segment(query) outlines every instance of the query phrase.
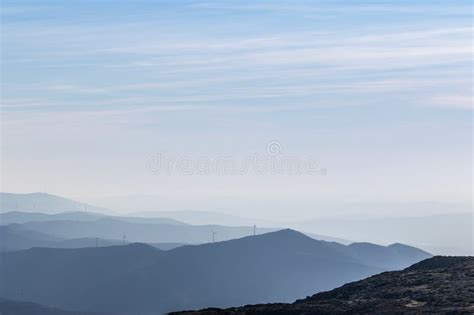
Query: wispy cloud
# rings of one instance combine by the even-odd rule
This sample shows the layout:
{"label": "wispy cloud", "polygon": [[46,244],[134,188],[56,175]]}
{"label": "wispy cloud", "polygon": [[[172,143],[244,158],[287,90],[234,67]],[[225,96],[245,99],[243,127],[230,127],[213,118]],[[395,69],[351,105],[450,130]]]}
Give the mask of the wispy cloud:
{"label": "wispy cloud", "polygon": [[474,109],[473,101],[473,97],[472,92],[471,94],[461,95],[436,95],[431,98],[428,102],[429,105],[450,108],[468,109],[470,110]]}
{"label": "wispy cloud", "polygon": [[[220,151],[243,152],[262,139],[264,144],[273,138],[308,152],[322,153],[331,171],[323,183],[308,182],[287,186],[287,178],[278,188],[282,191],[294,190],[315,204],[321,196],[374,196],[364,188],[377,183],[377,198],[445,197],[470,199],[468,167],[472,167],[471,146],[472,119],[466,112],[472,110],[472,5],[469,1],[429,2],[419,0],[382,2],[298,1],[166,1],[123,1],[118,6],[116,1],[46,1],[37,2],[18,0],[2,1],[2,168],[8,175],[9,189],[25,189],[30,187],[73,187],[75,194],[86,194],[92,189],[97,195],[120,182],[119,192],[139,190],[152,191],[169,185],[169,181],[151,182],[143,174],[144,158],[156,150]],[[251,186],[252,194],[258,195],[274,189],[262,181],[231,188],[244,196]],[[176,190],[198,185],[205,193],[226,185],[175,180]],[[97,186],[88,185],[92,177],[99,178]],[[407,186],[415,173],[417,182]],[[72,177],[79,184],[71,186]]]}
{"label": "wispy cloud", "polygon": [[[20,91],[38,93],[50,92],[56,96],[65,95],[109,95],[120,93],[125,100],[131,97],[125,93],[159,93],[161,96],[148,96],[148,102],[156,103],[173,102],[209,102],[271,98],[314,96],[330,93],[372,93],[376,95],[383,93],[397,91],[413,99],[418,98],[416,89],[426,90],[465,86],[471,79],[469,72],[459,72],[448,77],[444,75],[445,67],[463,64],[468,67],[472,60],[473,46],[469,45],[472,29],[468,27],[425,28],[399,32],[376,32],[365,34],[329,31],[298,33],[278,33],[268,36],[231,39],[225,38],[212,39],[200,36],[184,40],[163,39],[145,40],[136,39],[132,33],[124,32],[120,45],[116,39],[86,36],[75,38],[74,45],[86,47],[80,50],[65,46],[60,49],[46,50],[39,61],[47,59],[49,63],[60,58],[50,65],[61,68],[64,62],[79,72],[84,67],[92,69],[101,68],[128,78],[130,71],[161,74],[147,79],[138,76],[117,82],[101,82],[85,83],[74,80],[37,84],[33,86],[12,84],[7,92]],[[420,75],[409,78],[405,77],[407,71],[418,71]],[[40,68],[48,66],[42,62],[37,62]],[[69,31],[66,27],[63,31],[65,38]],[[104,104],[103,100],[96,100],[96,104]],[[341,106],[335,100],[331,106]],[[439,106],[438,102],[428,102],[434,106]],[[34,65],[35,61],[31,59],[27,64]],[[91,29],[84,34],[95,34]],[[137,102],[134,106],[143,106],[143,103]],[[114,77],[109,76],[109,81],[116,81]],[[40,35],[47,40],[49,35]],[[50,34],[47,30],[39,34]],[[86,105],[92,100],[84,100]],[[72,33],[81,31],[77,28]]]}
{"label": "wispy cloud", "polygon": [[434,3],[422,3],[406,5],[395,3],[388,3],[378,4],[374,3],[368,4],[361,3],[347,4],[336,4],[329,2],[320,1],[311,3],[299,1],[276,1],[272,3],[260,1],[255,1],[251,3],[232,1],[227,3],[219,2],[209,2],[189,4],[190,8],[209,10],[242,11],[269,11],[284,12],[315,13],[345,13],[349,12],[386,13],[390,12],[405,13],[419,13],[458,14],[465,15],[470,6],[466,3],[459,3],[449,6],[445,6]]}

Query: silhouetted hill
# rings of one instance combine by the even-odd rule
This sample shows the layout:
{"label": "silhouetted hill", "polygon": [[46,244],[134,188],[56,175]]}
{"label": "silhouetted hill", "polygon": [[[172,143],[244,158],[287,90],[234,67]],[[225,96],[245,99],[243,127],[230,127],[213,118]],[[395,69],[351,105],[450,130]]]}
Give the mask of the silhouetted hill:
{"label": "silhouetted hill", "polygon": [[27,249],[33,247],[48,247],[57,242],[60,241],[60,238],[54,237],[45,233],[40,232],[26,229],[21,226],[17,224],[13,224],[6,226],[0,226],[0,251],[5,251],[23,249]]}
{"label": "silhouetted hill", "polygon": [[[365,264],[368,260],[363,252],[355,255],[353,248],[336,243],[318,241],[290,229],[271,233],[222,242],[191,246],[184,246],[167,251],[161,251],[143,244],[97,248],[67,249],[35,248],[28,250],[0,254],[0,267],[3,277],[0,292],[0,296],[13,299],[22,299],[63,309],[106,312],[117,314],[136,314],[150,312],[164,312],[182,309],[200,308],[213,306],[217,307],[279,301],[289,301],[319,291],[331,289],[349,281],[357,280],[384,270],[379,264]],[[419,253],[429,255],[421,251],[414,257],[405,257],[405,261],[417,262]]]}
{"label": "silhouetted hill", "polygon": [[[77,239],[68,239],[64,240],[54,243],[47,247],[59,248],[70,249],[76,248],[97,247],[107,247],[128,244],[131,242],[120,240],[99,239],[93,238],[79,238]],[[158,249],[163,250],[168,250],[176,248],[187,244],[179,243],[148,243],[146,244]]]}
{"label": "silhouetted hill", "polygon": [[281,314],[339,314],[343,313],[354,314],[468,314],[474,313],[474,257],[445,257],[438,256],[424,260],[401,271],[385,272],[363,280],[346,284],[339,288],[326,292],[319,293],[305,299],[299,300],[292,304],[274,304],[252,305],[227,309],[209,309],[192,312],[177,312],[172,314],[220,315]]}
{"label": "silhouetted hill", "polygon": [[[158,217],[165,217],[175,219],[179,221],[194,225],[211,225],[232,226],[236,227],[241,226],[253,226],[256,224],[260,226],[270,227],[274,227],[273,231],[281,230],[285,223],[251,218],[246,218],[234,215],[222,213],[206,211],[201,211],[186,210],[182,211],[143,211],[133,214],[149,218]],[[315,239],[341,243],[344,244],[350,244],[352,241],[327,235],[305,232],[305,234]],[[267,228],[263,233],[270,232]]]}
{"label": "silhouetted hill", "polygon": [[474,246],[472,234],[474,226],[474,218],[472,212],[467,212],[453,213],[453,209],[448,208],[443,211],[449,214],[435,215],[430,215],[418,217],[366,217],[353,219],[337,218],[331,218],[312,220],[306,220],[297,224],[291,225],[299,230],[337,236],[342,238],[356,240],[369,240],[370,242],[381,243],[400,242],[422,248],[434,253],[444,255],[474,255]]}
{"label": "silhouetted hill", "polygon": [[377,266],[387,269],[396,269],[400,266],[412,264],[415,261],[421,260],[426,258],[428,253],[417,248],[401,244],[393,244],[388,246],[384,246],[368,243],[353,243],[348,246],[355,257],[366,264]]}

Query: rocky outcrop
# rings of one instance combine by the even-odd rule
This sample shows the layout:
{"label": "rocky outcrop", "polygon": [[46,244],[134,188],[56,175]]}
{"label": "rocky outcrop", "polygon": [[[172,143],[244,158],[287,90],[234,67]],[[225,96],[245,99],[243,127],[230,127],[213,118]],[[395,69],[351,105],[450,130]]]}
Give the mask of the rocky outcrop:
{"label": "rocky outcrop", "polygon": [[209,309],[193,312],[179,312],[173,314],[223,315],[276,314],[323,314],[346,313],[388,313],[417,314],[421,313],[440,314],[450,313],[461,314],[469,314],[474,313],[474,257],[447,257],[435,256],[415,264],[401,271],[386,272],[355,282],[349,283],[331,291],[322,292],[298,301],[292,304],[272,304],[252,305],[227,309]]}

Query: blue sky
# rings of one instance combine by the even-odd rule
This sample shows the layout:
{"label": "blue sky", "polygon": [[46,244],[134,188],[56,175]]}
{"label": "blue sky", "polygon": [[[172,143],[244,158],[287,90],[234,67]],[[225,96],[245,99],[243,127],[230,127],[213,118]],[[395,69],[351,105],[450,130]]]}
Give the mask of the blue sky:
{"label": "blue sky", "polygon": [[[16,192],[43,191],[105,203],[117,197],[156,196],[156,208],[217,210],[260,212],[264,216],[273,208],[283,217],[291,207],[308,216],[327,204],[437,202],[470,204],[472,185],[472,5],[469,1],[276,1],[2,1],[2,190]],[[324,176],[266,176],[251,174],[244,176],[155,176],[145,168],[150,156],[160,152],[191,157],[227,155],[237,158],[264,151],[268,141],[278,141],[286,154],[294,156],[316,156],[328,173]]]}

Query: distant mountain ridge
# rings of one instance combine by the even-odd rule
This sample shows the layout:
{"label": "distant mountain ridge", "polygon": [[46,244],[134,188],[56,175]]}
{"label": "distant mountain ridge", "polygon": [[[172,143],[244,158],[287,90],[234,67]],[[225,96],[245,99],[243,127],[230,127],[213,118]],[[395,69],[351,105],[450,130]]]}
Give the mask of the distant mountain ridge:
{"label": "distant mountain ridge", "polygon": [[[40,232],[26,229],[23,225],[17,224],[12,224],[4,226],[0,226],[0,252],[20,250],[36,247],[67,248],[101,247],[127,244],[131,243],[129,241],[116,239],[106,239],[90,237],[64,239]],[[148,244],[159,249],[167,250],[181,246],[186,244],[178,243],[159,243],[155,242]]]}
{"label": "distant mountain ridge", "polygon": [[[331,242],[317,241],[293,230],[283,230],[275,232],[216,243],[180,247],[167,251],[161,251],[143,244],[97,248],[67,249],[40,248],[0,254],[0,269],[5,276],[0,289],[0,296],[10,299],[18,299],[21,291],[24,300],[65,309],[123,314],[157,313],[185,309],[214,306],[223,307],[253,303],[288,301],[320,291],[331,289],[349,281],[357,280],[393,267],[392,256],[395,251],[399,256],[397,270],[420,260],[421,255],[429,258],[429,254],[409,247],[405,250],[400,250],[399,246],[383,248],[388,254],[371,253],[375,256],[386,255],[387,259],[377,261],[368,265],[364,261],[370,261],[364,250]],[[376,252],[381,251],[380,247],[373,247]]]}
{"label": "distant mountain ridge", "polygon": [[309,220],[295,224],[291,224],[291,227],[300,230],[338,236],[338,237],[355,240],[367,240],[371,242],[380,243],[401,242],[426,249],[437,254],[450,255],[474,255],[474,240],[472,236],[472,232],[474,228],[474,212],[449,213],[450,209],[445,209],[449,214],[435,215],[429,215],[418,217],[390,217],[386,218],[380,217],[370,217],[366,216],[358,218],[332,218]]}
{"label": "distant mountain ridge", "polygon": [[60,241],[60,238],[55,237],[41,232],[25,229],[20,226],[22,225],[15,224],[5,226],[0,226],[0,251],[6,251],[22,249],[27,249],[33,247],[48,247]]}
{"label": "distant mountain ridge", "polygon": [[[18,239],[22,230],[29,235],[31,230],[62,240],[72,239],[77,247],[80,243],[76,241],[90,239],[82,244],[93,246],[92,240],[99,238],[102,244],[113,245],[122,243],[121,239],[125,236],[127,242],[142,242],[150,244],[157,244],[162,249],[165,244],[169,244],[168,248],[175,247],[175,244],[197,244],[211,242],[214,234],[215,240],[228,240],[251,235],[255,232],[259,234],[280,230],[280,228],[264,228],[260,227],[255,230],[253,226],[189,225],[173,219],[158,217],[145,218],[141,217],[130,217],[114,216],[85,212],[68,212],[51,214],[11,211],[13,212],[0,213],[0,231],[3,224],[15,226],[10,232],[15,232]],[[57,244],[39,243],[29,236],[25,235],[31,242],[32,246],[28,247],[26,242],[22,242],[16,249],[25,249],[36,246],[57,247]],[[306,234],[315,239],[340,242],[346,244],[351,242],[323,235]],[[3,248],[14,249],[15,240],[11,239]],[[69,242],[62,245],[73,245]]]}
{"label": "distant mountain ridge", "polygon": [[355,257],[368,265],[372,264],[377,265],[383,265],[387,269],[396,269],[401,265],[407,264],[403,257],[412,257],[418,260],[426,259],[426,252],[414,247],[397,243],[386,246],[384,246],[368,243],[353,243],[347,246]]}
{"label": "distant mountain ridge", "polygon": [[328,292],[322,292],[290,304],[277,303],[273,304],[251,305],[226,309],[206,309],[199,311],[187,311],[177,312],[169,315],[243,315],[247,314],[260,315],[273,314],[277,315],[318,314],[470,314],[474,313],[474,257],[448,257],[436,256],[415,264],[401,271],[386,272],[355,282],[349,283]]}
{"label": "distant mountain ridge", "polygon": [[33,193],[20,194],[0,192],[0,212],[20,211],[21,212],[41,212],[50,214],[62,212],[74,212],[83,211],[87,212],[110,213],[109,209],[98,207],[85,203],[50,194],[37,192]]}
{"label": "distant mountain ridge", "polygon": [[[64,238],[72,238],[95,237],[106,239],[121,239],[124,234],[127,240],[133,242],[142,242],[146,243],[163,242],[193,243],[195,244],[212,242],[212,232],[215,231],[215,240],[226,240],[238,238],[253,234],[253,227],[249,226],[245,227],[232,227],[212,225],[205,225],[201,226],[153,223],[140,223],[123,221],[112,217],[105,217],[94,221],[83,221],[61,220],[38,222],[28,222],[21,225],[27,229],[37,231],[59,237]],[[278,230],[276,229],[259,229],[260,233]]]}
{"label": "distant mountain ridge", "polygon": [[[138,212],[129,216],[110,215],[110,210],[54,195],[43,193],[17,194],[6,193],[0,193],[1,206],[0,211],[0,226],[14,223],[29,224],[25,228],[61,238],[70,239],[98,238],[113,240],[122,238],[124,234],[131,242],[160,243],[181,243],[195,244],[211,242],[213,230],[218,241],[240,238],[254,233],[253,222],[249,219],[244,219],[234,216],[209,212],[182,211],[154,212]],[[347,244],[351,241],[325,235],[308,233],[312,238],[339,242]],[[280,230],[280,227],[258,227],[257,233],[264,233]],[[193,224],[200,223],[194,226],[173,218],[166,217],[168,215],[186,219],[191,215]],[[144,224],[189,225],[191,228],[175,228],[168,226],[157,226],[153,227]],[[220,222],[224,218],[229,225],[211,224],[217,215]],[[115,220],[116,228],[111,228],[112,220]],[[143,224],[141,227],[129,223]],[[95,223],[85,224],[93,221],[100,221]],[[105,224],[108,219],[110,224]]]}
{"label": "distant mountain ridge", "polygon": [[49,221],[80,221],[89,222],[108,218],[131,223],[153,223],[162,224],[183,225],[187,224],[170,218],[162,217],[152,217],[148,218],[131,216],[114,216],[96,213],[78,211],[72,212],[64,212],[49,214],[37,212],[8,211],[10,212],[0,213],[0,224],[3,225],[14,223],[42,222]]}

